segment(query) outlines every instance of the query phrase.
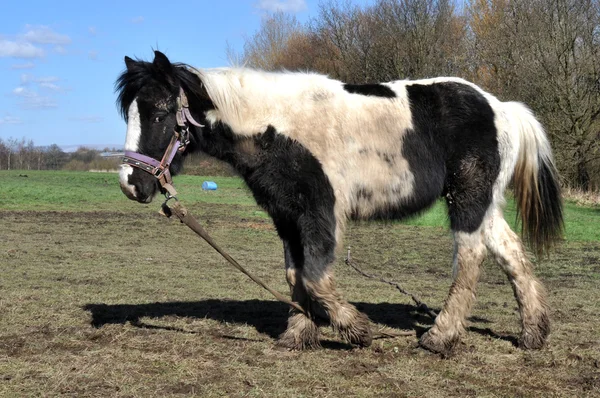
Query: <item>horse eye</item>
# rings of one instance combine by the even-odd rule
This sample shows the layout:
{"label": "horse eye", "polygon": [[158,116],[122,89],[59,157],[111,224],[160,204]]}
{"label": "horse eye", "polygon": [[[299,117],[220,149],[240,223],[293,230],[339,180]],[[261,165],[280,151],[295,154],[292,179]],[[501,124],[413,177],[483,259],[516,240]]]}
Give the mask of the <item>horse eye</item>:
{"label": "horse eye", "polygon": [[154,118],[154,123],[159,123],[163,121],[165,117],[164,115],[159,115]]}

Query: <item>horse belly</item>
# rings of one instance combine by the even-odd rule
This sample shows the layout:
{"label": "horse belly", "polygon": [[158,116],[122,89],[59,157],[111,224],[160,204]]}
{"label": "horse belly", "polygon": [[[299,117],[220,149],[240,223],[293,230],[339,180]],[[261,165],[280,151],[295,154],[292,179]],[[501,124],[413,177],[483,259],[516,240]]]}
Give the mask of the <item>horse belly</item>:
{"label": "horse belly", "polygon": [[364,220],[379,219],[401,219],[416,214],[432,205],[443,192],[443,181],[438,178],[423,178],[423,170],[416,172],[411,170],[407,161],[400,156],[393,157],[388,155],[382,156],[383,162],[375,162],[368,164],[362,164],[357,169],[355,175],[359,176],[350,187],[350,218]]}

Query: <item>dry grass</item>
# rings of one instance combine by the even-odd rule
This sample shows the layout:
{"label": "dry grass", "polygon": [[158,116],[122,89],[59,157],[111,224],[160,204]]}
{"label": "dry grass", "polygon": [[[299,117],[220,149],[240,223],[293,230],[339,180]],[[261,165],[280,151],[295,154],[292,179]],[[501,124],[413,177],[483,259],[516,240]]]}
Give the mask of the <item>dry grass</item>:
{"label": "dry grass", "polygon": [[[504,276],[491,264],[486,264],[470,330],[455,357],[443,359],[417,348],[415,337],[378,340],[368,349],[354,349],[339,342],[329,329],[323,328],[324,350],[287,353],[274,347],[275,337],[284,330],[287,309],[238,273],[178,223],[148,213],[126,214],[106,212],[4,212],[0,216],[3,238],[0,244],[2,297],[0,304],[0,396],[120,396],[135,397],[192,395],[205,396],[432,396],[593,396],[600,393],[600,320],[598,316],[600,269],[600,243],[586,242],[564,244],[550,262],[540,265],[537,272],[548,286],[553,313],[553,329],[547,349],[532,352],[520,351],[513,344],[519,330],[516,305]],[[412,226],[353,225],[347,235],[355,257],[370,265],[369,270],[400,282],[435,308],[441,305],[449,287],[451,239],[444,229]],[[191,207],[207,224],[212,234],[238,259],[280,291],[286,291],[280,245],[268,220],[258,219],[241,223],[227,215],[227,206],[207,205]],[[431,323],[428,318],[417,313],[410,300],[398,294],[393,288],[362,278],[348,269],[340,258],[336,269],[341,290],[379,325],[421,332]]]}
{"label": "dry grass", "polygon": [[563,189],[563,194],[564,198],[573,202],[581,206],[600,206],[600,192],[589,191],[585,191],[568,187]]}

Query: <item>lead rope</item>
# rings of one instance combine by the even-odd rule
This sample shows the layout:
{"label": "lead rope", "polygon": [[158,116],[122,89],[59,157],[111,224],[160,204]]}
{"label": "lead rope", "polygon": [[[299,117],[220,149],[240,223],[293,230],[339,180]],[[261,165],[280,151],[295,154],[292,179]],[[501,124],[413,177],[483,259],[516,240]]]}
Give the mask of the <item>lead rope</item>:
{"label": "lead rope", "polygon": [[390,281],[382,277],[366,273],[354,263],[356,262],[351,258],[351,250],[349,246],[348,248],[345,263],[359,274],[369,279],[373,279],[392,286],[396,288],[399,292],[412,298],[413,302],[417,305],[417,310],[426,314],[434,321],[438,314],[427,306],[419,297],[411,293],[406,290],[400,285],[394,281]]}
{"label": "lead rope", "polygon": [[[272,289],[261,280],[248,271],[219,246],[199,223],[175,197],[168,197],[167,200],[162,206],[162,213],[168,217],[172,214],[175,214],[178,218],[211,246],[231,264],[236,268],[247,276],[256,283],[271,293],[276,299],[289,305],[304,314],[307,315],[306,311],[297,303],[290,300],[278,292]],[[168,207],[167,202],[171,199],[176,199],[175,203],[172,207]]]}
{"label": "lead rope", "polygon": [[[169,190],[167,190],[166,199],[162,205],[160,213],[168,218],[174,214],[181,222],[187,226],[203,239],[231,264],[237,269],[249,277],[250,279],[269,292],[279,301],[289,305],[306,316],[309,316],[305,310],[297,303],[289,299],[280,293],[271,288],[260,279],[248,271],[219,246],[199,223]],[[373,338],[390,338],[402,336],[415,336],[415,331],[406,332],[394,331],[387,331],[381,330],[373,334]],[[176,201],[172,207],[168,207],[168,202],[173,199]]]}

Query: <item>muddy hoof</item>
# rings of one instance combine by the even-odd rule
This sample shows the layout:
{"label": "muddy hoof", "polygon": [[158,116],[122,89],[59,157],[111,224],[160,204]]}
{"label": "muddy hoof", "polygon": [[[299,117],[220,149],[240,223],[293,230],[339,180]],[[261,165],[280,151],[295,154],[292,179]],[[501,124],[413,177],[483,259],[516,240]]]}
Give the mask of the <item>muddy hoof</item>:
{"label": "muddy hoof", "polygon": [[545,344],[547,335],[541,334],[537,330],[536,333],[532,333],[524,330],[521,335],[518,342],[519,348],[524,349],[531,349],[529,350],[539,349],[543,348]]}
{"label": "muddy hoof", "polygon": [[276,343],[277,346],[283,348],[294,351],[312,350],[321,348],[320,340],[314,339],[309,340],[296,338],[295,337],[286,335],[284,332],[279,338]]}
{"label": "muddy hoof", "polygon": [[369,319],[365,314],[359,313],[356,317],[355,322],[350,326],[342,329],[338,329],[338,331],[344,341],[348,342],[348,343],[362,347],[369,347],[372,343],[373,339]]}
{"label": "muddy hoof", "polygon": [[447,340],[442,339],[438,337],[434,337],[429,331],[422,335],[419,341],[419,346],[425,349],[434,353],[441,354],[444,356],[448,356],[451,355],[459,341],[458,337]]}
{"label": "muddy hoof", "polygon": [[525,349],[540,349],[544,346],[548,336],[550,332],[550,322],[545,312],[539,318],[539,320],[535,326],[528,325],[528,327],[523,329],[518,343],[520,348]]}
{"label": "muddy hoof", "polygon": [[313,328],[305,328],[304,330],[300,331],[288,328],[285,332],[280,335],[276,344],[280,347],[296,351],[316,349],[321,348],[318,329],[316,326]]}

